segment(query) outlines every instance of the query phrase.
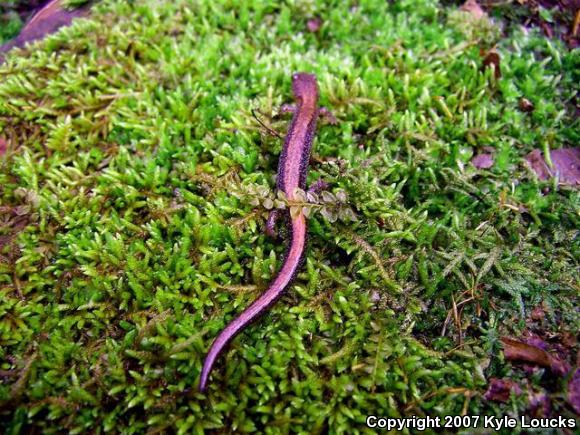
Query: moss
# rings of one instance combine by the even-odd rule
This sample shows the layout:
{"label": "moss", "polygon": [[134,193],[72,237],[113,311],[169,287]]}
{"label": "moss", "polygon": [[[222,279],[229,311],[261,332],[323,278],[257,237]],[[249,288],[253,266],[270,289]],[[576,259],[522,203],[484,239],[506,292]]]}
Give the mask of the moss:
{"label": "moss", "polygon": [[[179,433],[228,430],[244,432],[365,432],[365,415],[397,416],[525,412],[523,400],[493,406],[481,399],[489,377],[510,373],[510,366],[499,357],[499,335],[519,334],[529,311],[543,301],[549,310],[547,329],[578,330],[577,295],[578,273],[578,191],[538,180],[523,164],[523,155],[535,148],[555,148],[578,144],[578,125],[573,106],[579,54],[530,31],[501,39],[489,24],[467,31],[462,16],[434,1],[298,2],[129,2],[110,0],[98,5],[93,14],[26,50],[13,52],[0,69],[0,133],[10,144],[0,172],[1,226],[0,297],[0,428],[9,433],[33,430],[56,432],[175,430]],[[267,132],[250,113],[256,107],[263,122],[283,135],[289,121],[276,116],[278,106],[290,100],[290,73],[301,69],[318,75],[322,103],[332,109],[340,124],[319,127],[309,180],[325,179],[336,196],[346,193],[357,222],[331,222],[320,213],[311,216],[308,260],[292,289],[266,316],[235,340],[213,374],[207,397],[195,390],[205,350],[220,330],[265,288],[276,271],[285,248],[262,234],[267,208],[235,192],[260,192],[273,187],[281,140]],[[501,59],[501,79],[484,67],[480,52],[495,45]],[[496,155],[491,170],[476,170],[468,161],[486,147]],[[307,32],[305,23],[315,16],[323,21],[318,33]],[[522,96],[534,103],[533,113],[520,112],[517,104]],[[565,416],[568,412],[561,394],[553,406]],[[453,322],[453,304],[462,308]]]}
{"label": "moss", "polygon": [[0,44],[16,36],[22,25],[22,21],[19,16],[15,12],[11,11],[0,11]]}

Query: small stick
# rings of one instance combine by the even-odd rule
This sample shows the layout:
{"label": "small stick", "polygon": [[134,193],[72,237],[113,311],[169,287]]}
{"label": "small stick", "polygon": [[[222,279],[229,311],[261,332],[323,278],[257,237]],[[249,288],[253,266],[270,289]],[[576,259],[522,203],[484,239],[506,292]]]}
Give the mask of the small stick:
{"label": "small stick", "polygon": [[264,128],[271,134],[279,138],[280,139],[284,139],[280,134],[262,122],[257,116],[253,107],[251,110],[251,112],[253,116],[260,125]]}

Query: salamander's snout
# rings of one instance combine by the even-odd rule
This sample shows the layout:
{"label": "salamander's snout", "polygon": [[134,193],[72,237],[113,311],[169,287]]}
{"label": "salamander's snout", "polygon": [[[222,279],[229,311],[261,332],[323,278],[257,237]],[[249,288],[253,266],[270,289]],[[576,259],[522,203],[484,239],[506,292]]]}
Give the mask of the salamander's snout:
{"label": "salamander's snout", "polygon": [[292,87],[295,97],[300,98],[318,98],[318,91],[316,79],[316,75],[300,72],[293,74],[292,79]]}

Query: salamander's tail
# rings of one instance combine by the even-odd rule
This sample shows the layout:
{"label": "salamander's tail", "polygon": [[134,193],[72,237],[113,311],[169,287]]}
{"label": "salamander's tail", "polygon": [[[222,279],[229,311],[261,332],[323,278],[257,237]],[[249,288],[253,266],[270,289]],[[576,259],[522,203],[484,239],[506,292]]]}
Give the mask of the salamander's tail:
{"label": "salamander's tail", "polygon": [[304,216],[301,212],[297,217],[292,220],[290,244],[289,249],[284,262],[278,274],[268,289],[243,312],[223,329],[213,343],[205,358],[200,377],[199,388],[199,392],[205,392],[210,373],[216,360],[224,349],[232,339],[248,325],[262,315],[283,293],[295,276],[297,271],[300,266],[304,252],[306,237],[306,224]]}

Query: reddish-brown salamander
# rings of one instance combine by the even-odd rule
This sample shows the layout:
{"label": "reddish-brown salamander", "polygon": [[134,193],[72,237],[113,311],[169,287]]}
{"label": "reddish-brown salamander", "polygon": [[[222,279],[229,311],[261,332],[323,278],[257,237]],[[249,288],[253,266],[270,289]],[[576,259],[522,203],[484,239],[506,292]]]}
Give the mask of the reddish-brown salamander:
{"label": "reddish-brown salamander", "polygon": [[[292,79],[292,90],[297,103],[289,130],[284,143],[279,163],[277,181],[277,189],[283,191],[290,200],[294,200],[294,192],[296,188],[305,189],[307,169],[318,117],[321,113],[318,104],[318,92],[315,75],[303,73],[295,73]],[[263,314],[282,294],[292,281],[301,265],[304,256],[307,230],[306,218],[301,210],[295,217],[291,217],[286,210],[287,219],[289,226],[288,249],[280,271],[267,290],[244,311],[224,328],[213,343],[204,361],[199,386],[200,391],[205,391],[209,375],[218,356],[231,340],[249,324]]]}

